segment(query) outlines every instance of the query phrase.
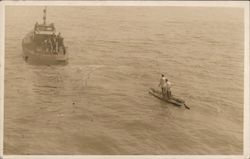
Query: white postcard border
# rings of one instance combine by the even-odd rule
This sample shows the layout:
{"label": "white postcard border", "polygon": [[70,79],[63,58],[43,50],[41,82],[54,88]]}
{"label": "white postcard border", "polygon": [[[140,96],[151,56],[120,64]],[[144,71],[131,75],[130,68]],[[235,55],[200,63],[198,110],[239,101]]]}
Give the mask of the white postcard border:
{"label": "white postcard border", "polygon": [[[0,56],[0,93],[1,91],[0,98],[0,157],[3,157],[7,159],[80,159],[84,158],[85,159],[89,158],[94,159],[152,159],[150,158],[159,159],[182,159],[180,158],[191,159],[195,158],[198,159],[218,159],[216,158],[225,159],[250,159],[250,145],[249,143],[250,139],[249,114],[250,112],[249,105],[249,53],[249,1],[36,1],[5,1],[0,3],[0,36]],[[4,125],[4,61],[4,56],[5,26],[5,7],[10,5],[39,5],[76,6],[141,6],[172,6],[195,7],[237,7],[244,8],[245,32],[244,41],[245,39],[244,54],[244,142],[243,155],[236,156],[228,155],[135,155],[71,155],[8,155],[3,155],[3,139],[4,133],[3,129]]]}

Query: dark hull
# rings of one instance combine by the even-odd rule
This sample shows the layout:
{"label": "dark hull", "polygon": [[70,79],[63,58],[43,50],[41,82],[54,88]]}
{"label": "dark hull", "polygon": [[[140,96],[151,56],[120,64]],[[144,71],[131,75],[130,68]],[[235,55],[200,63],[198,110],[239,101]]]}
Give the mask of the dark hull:
{"label": "dark hull", "polygon": [[175,97],[172,97],[172,99],[163,98],[162,93],[162,92],[152,88],[150,88],[149,93],[155,97],[163,101],[173,104],[177,106],[184,106],[185,104],[186,103],[182,100]]}
{"label": "dark hull", "polygon": [[59,52],[55,54],[55,53],[46,52],[46,51],[41,49],[41,46],[34,47],[35,45],[33,41],[32,34],[33,34],[31,30],[22,41],[23,56],[26,62],[33,64],[49,65],[60,64],[67,64],[68,62],[68,55],[66,47],[65,50],[61,49],[60,50]]}
{"label": "dark hull", "polygon": [[35,51],[24,47],[23,50],[23,56],[26,62],[27,61],[28,63],[37,64],[67,64],[68,62],[68,56],[66,53],[65,55],[61,54],[56,54],[41,52],[37,52]]}

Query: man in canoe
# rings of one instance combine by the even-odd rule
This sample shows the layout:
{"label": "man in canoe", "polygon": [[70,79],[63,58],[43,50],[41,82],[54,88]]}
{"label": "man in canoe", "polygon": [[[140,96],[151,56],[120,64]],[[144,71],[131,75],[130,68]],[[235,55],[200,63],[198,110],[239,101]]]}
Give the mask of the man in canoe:
{"label": "man in canoe", "polygon": [[163,96],[165,95],[166,83],[166,79],[163,73],[162,76],[160,80],[159,87],[161,87]]}
{"label": "man in canoe", "polygon": [[166,89],[167,97],[170,98],[172,97],[171,90],[171,84],[169,80],[167,78],[166,81]]}
{"label": "man in canoe", "polygon": [[163,98],[167,97],[169,99],[173,96],[171,95],[171,91],[170,87],[171,89],[171,84],[167,78],[166,77],[164,83],[162,87],[163,91],[162,92]]}

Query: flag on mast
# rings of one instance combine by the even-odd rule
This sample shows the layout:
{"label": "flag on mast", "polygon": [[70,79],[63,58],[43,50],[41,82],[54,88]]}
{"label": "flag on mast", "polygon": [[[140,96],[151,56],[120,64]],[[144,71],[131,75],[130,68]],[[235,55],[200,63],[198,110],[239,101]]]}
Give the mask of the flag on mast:
{"label": "flag on mast", "polygon": [[43,19],[44,21],[44,26],[46,23],[46,13],[47,7],[45,7],[43,11],[44,13]]}

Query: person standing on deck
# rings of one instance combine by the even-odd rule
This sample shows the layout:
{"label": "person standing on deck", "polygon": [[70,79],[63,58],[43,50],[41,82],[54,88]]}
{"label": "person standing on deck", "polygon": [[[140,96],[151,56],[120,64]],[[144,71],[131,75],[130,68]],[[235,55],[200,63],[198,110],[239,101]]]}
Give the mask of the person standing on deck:
{"label": "person standing on deck", "polygon": [[166,86],[165,88],[166,79],[163,73],[162,76],[160,80],[159,87],[161,87],[163,96],[164,96],[165,92],[165,90]]}
{"label": "person standing on deck", "polygon": [[38,27],[39,23],[38,25],[38,22],[35,23],[34,31],[37,31]]}
{"label": "person standing on deck", "polygon": [[57,51],[60,52],[60,48],[64,49],[63,48],[63,39],[60,32],[59,32],[57,36],[57,45],[58,43],[57,47]]}
{"label": "person standing on deck", "polygon": [[52,51],[54,54],[57,50],[56,49],[56,36],[54,32],[51,37],[52,47]]}
{"label": "person standing on deck", "polygon": [[48,51],[47,47],[48,43],[47,45],[48,42],[46,38],[43,42],[43,50],[46,54]]}
{"label": "person standing on deck", "polygon": [[52,51],[52,43],[51,38],[48,38],[47,47],[49,52],[51,53]]}

